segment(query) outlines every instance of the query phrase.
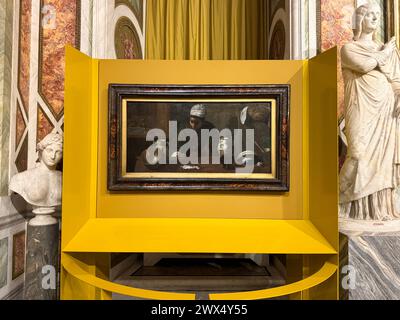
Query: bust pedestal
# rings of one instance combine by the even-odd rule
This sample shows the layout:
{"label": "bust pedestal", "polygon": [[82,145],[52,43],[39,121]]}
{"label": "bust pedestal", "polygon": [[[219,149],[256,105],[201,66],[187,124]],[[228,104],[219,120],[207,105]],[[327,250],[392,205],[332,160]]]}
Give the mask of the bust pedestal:
{"label": "bust pedestal", "polygon": [[342,229],[340,235],[340,300],[400,300],[400,256],[399,252],[400,244],[400,220],[395,221],[381,222],[358,222],[358,232]]}
{"label": "bust pedestal", "polygon": [[54,212],[54,208],[42,208],[34,210],[35,218],[29,221],[27,228],[26,247],[26,265],[24,291],[24,299],[29,300],[57,300],[58,296],[58,291],[59,253],[59,238],[60,232],[58,219],[57,219],[48,214]]}
{"label": "bust pedestal", "polygon": [[15,174],[10,181],[9,189],[19,195],[29,204],[35,209],[32,212],[35,217],[29,221],[27,228],[26,247],[26,262],[25,275],[24,298],[28,300],[57,300],[57,289],[59,262],[59,238],[60,232],[58,220],[51,216],[55,213],[55,208],[61,206],[62,177],[62,173],[56,170],[57,165],[60,161],[62,157],[62,147],[63,139],[61,134],[54,131],[44,138],[37,146],[40,161],[36,167],[20,173]]}

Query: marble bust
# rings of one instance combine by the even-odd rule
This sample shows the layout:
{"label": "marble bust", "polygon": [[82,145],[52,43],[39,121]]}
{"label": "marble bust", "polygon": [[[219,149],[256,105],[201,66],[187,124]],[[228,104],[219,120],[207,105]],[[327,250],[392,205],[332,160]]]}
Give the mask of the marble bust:
{"label": "marble bust", "polygon": [[373,2],[369,2],[356,9],[356,26],[354,40],[344,45],[341,52],[343,74],[345,85],[345,115],[346,127],[345,132],[348,142],[348,153],[340,174],[340,201],[339,215],[341,220],[377,222],[400,220],[400,213],[396,207],[395,200],[396,189],[400,183],[400,56],[394,37],[384,45],[375,39],[375,35],[381,16],[380,6]]}
{"label": "marble bust", "polygon": [[63,138],[61,134],[52,132],[45,137],[42,141],[38,143],[37,148],[39,155],[39,164],[34,168],[15,175],[11,178],[9,189],[23,197],[27,203],[31,204],[34,208],[33,213],[37,216],[29,222],[33,225],[43,225],[55,223],[58,221],[50,216],[55,212],[55,208],[61,205],[62,177],[62,173],[56,170],[56,166],[60,161],[62,157]]}

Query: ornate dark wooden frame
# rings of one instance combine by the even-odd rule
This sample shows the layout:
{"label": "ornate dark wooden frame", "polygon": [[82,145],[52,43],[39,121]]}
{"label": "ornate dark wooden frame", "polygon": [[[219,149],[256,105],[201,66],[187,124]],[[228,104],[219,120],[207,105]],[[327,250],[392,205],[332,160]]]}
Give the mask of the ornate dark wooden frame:
{"label": "ornate dark wooden frame", "polygon": [[[108,136],[108,178],[107,183],[109,191],[216,191],[257,191],[288,192],[290,179],[289,139],[290,135],[290,111],[290,85],[285,84],[279,85],[156,85],[143,85],[109,84]],[[122,100],[135,97],[168,98],[174,99],[183,97],[198,98],[210,97],[215,98],[237,99],[242,98],[260,98],[273,99],[277,100],[276,117],[276,179],[256,179],[208,178],[135,178],[122,177],[121,141],[122,133]]]}

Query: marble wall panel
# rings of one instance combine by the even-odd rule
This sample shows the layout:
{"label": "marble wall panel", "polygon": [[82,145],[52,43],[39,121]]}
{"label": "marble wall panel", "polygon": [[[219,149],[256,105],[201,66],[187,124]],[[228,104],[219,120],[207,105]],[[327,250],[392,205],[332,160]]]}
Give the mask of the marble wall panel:
{"label": "marble wall panel", "polygon": [[42,21],[40,29],[39,78],[39,91],[42,97],[58,121],[63,114],[64,98],[64,81],[65,59],[65,45],[69,44],[79,48],[80,41],[79,37],[80,33],[80,0],[41,0],[42,16]]}
{"label": "marble wall panel", "polygon": [[80,51],[87,55],[92,56],[93,22],[93,0],[85,0],[82,2],[81,0],[81,10],[80,23],[81,27],[80,36]]}
{"label": "marble wall panel", "polygon": [[[6,34],[5,25],[5,18],[6,2],[4,0],[0,1],[0,87],[2,87],[3,81],[3,73],[4,63],[3,59],[5,51],[5,32]],[[0,99],[2,98],[2,94],[0,91]]]}
{"label": "marble wall panel", "polygon": [[[16,212],[14,207],[11,209],[12,205],[9,197],[0,197],[0,209],[7,210],[9,214],[8,216],[0,217],[0,300],[4,299],[6,300],[15,298],[16,299],[22,299],[22,291],[24,279],[23,275],[14,278],[12,269],[13,263],[13,252],[17,252],[13,248],[13,235],[19,235],[25,232],[26,222],[24,218]],[[17,240],[19,249],[20,248],[24,247],[25,243],[22,247],[22,239]],[[21,260],[18,264],[20,268],[22,265]]]}
{"label": "marble wall panel", "polygon": [[38,106],[37,123],[37,142],[39,142],[48,134],[54,129],[54,126],[45,113],[40,106]]}
{"label": "marble wall panel", "polygon": [[25,237],[26,233],[25,230],[20,232],[13,235],[13,243],[12,264],[12,280],[14,280],[24,273],[25,255]]}
{"label": "marble wall panel", "polygon": [[24,171],[28,169],[28,135],[27,135],[24,140],[24,142],[23,142],[18,155],[16,159],[15,164],[17,168],[18,172],[20,172]]}
{"label": "marble wall panel", "polygon": [[378,31],[376,35],[376,38],[383,43],[385,42],[386,32],[386,24],[385,17],[387,16],[387,12],[386,12],[388,8],[387,7],[387,0],[375,0],[375,2],[377,2],[381,9],[383,14],[382,17],[383,17],[380,22],[380,25]]}
{"label": "marble wall panel", "polygon": [[400,245],[400,233],[396,232],[378,233],[360,232],[356,234],[340,234],[340,269],[345,271],[340,272],[340,300],[400,300],[400,257],[398,254],[398,249]]}
{"label": "marble wall panel", "polygon": [[[321,16],[320,23],[320,33],[319,37],[320,51],[325,51],[337,45],[339,52],[344,44],[351,41],[353,38],[353,16],[357,5],[356,0],[341,0],[335,1],[325,0],[321,0],[320,5],[320,12]],[[344,117],[344,83],[341,68],[341,59],[339,53],[338,60],[338,113],[339,123],[341,123]],[[342,140],[340,140],[339,151],[339,168],[341,168],[345,160],[347,150],[346,146]]]}
{"label": "marble wall panel", "polygon": [[26,128],[26,124],[22,114],[21,107],[19,103],[17,101],[16,114],[16,139],[15,148],[17,149],[20,143],[24,132]]}
{"label": "marble wall panel", "polygon": [[31,0],[21,0],[20,4],[19,33],[19,53],[18,76],[18,87],[22,102],[23,106],[28,114],[29,104],[30,76],[30,69],[31,29],[31,21],[32,5]]}
{"label": "marble wall panel", "polygon": [[10,151],[9,153],[10,133],[10,107],[11,94],[12,60],[13,23],[13,1],[1,0],[0,3],[0,60],[0,196],[8,195],[8,183],[9,163]]}
{"label": "marble wall panel", "polygon": [[[346,43],[352,40],[353,36],[352,26],[353,16],[356,6],[355,0],[339,0],[335,1],[327,0],[321,0],[321,33],[320,35],[321,51],[325,51],[337,45],[339,49]],[[339,56],[338,67],[338,113],[339,117],[343,117],[344,99],[344,84],[340,66],[341,62]]]}
{"label": "marble wall panel", "polygon": [[8,265],[8,237],[6,238],[0,239],[0,289],[6,286],[7,285]]}

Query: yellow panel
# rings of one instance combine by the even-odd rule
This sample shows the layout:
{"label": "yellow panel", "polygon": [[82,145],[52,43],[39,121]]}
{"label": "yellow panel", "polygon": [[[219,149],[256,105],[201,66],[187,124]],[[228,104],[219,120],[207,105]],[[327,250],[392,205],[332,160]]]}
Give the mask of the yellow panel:
{"label": "yellow panel", "polygon": [[[61,299],[66,300],[91,300],[95,299],[96,295],[96,288],[89,285],[72,276],[62,267],[61,270],[61,283],[60,290]],[[80,254],[79,258],[81,259],[75,261],[78,265],[78,266],[90,274],[95,275],[96,273],[95,260],[93,255],[87,254]],[[65,260],[69,258],[67,254],[63,253],[61,255],[61,263],[63,264]]]}
{"label": "yellow panel", "polygon": [[63,211],[62,240],[62,247],[68,242],[85,222],[91,217],[95,217],[96,213],[97,156],[97,120],[98,116],[97,97],[98,61],[90,58],[71,47],[66,47],[66,54],[65,104],[64,111],[64,123],[63,180],[63,198],[62,207]]}
{"label": "yellow panel", "polygon": [[[278,219],[303,219],[302,128],[303,82],[302,61],[145,61],[101,60],[99,66],[99,109],[99,164],[98,207],[97,216],[103,218],[151,217],[202,218],[255,218]],[[290,193],[285,194],[229,192],[224,193],[210,192],[195,193],[185,192],[136,192],[116,193],[112,194],[107,191],[107,134],[108,86],[110,83],[153,84],[291,84],[291,163]]]}
{"label": "yellow panel", "polygon": [[[90,58],[71,47],[66,47],[66,54],[65,103],[64,110],[64,131],[63,174],[62,229],[62,249],[68,243],[85,223],[96,215],[97,156],[97,142],[98,96],[97,91],[98,83],[98,61]],[[66,299],[95,299],[95,290],[71,277],[61,269],[61,298]],[[92,261],[82,266],[86,271],[97,274],[96,262]]]}
{"label": "yellow panel", "polygon": [[[91,300],[96,299],[107,300],[111,299],[111,293],[92,286],[75,276],[71,275],[71,272],[67,271],[65,267],[62,267],[61,270],[61,298],[64,300],[72,299],[79,300]],[[75,269],[100,279],[107,280],[110,269],[110,254],[102,253],[78,253],[70,254],[62,253],[62,266],[73,260]]]}
{"label": "yellow panel", "polygon": [[[339,245],[338,216],[338,133],[337,106],[337,47],[309,60],[309,84],[310,88],[309,109],[309,178],[309,218],[334,248],[338,251]],[[320,285],[309,290],[307,294],[310,299],[338,299],[338,273],[333,277]],[[311,273],[318,269],[321,263],[321,257],[310,256],[307,261],[306,266]],[[333,256],[332,263],[338,265],[338,256]]]}
{"label": "yellow panel", "polygon": [[[69,277],[80,280],[80,286],[89,286],[112,292],[128,296],[138,297],[146,299],[173,300],[195,300],[195,294],[182,294],[140,289],[130,287],[114,283],[111,282],[98,277],[88,272],[81,268],[79,260],[75,259],[71,256],[65,254],[62,265]],[[75,292],[79,287],[73,288]]]}
{"label": "yellow panel", "polygon": [[248,292],[243,292],[223,294],[210,294],[210,300],[246,300],[267,299],[271,298],[284,296],[288,295],[304,290],[317,286],[329,279],[334,275],[337,269],[336,265],[328,261],[321,267],[321,269],[314,274],[304,279],[294,283],[279,287],[271,288],[267,289]]}
{"label": "yellow panel", "polygon": [[[339,296],[338,270],[328,279],[322,283],[318,285],[312,287],[307,290],[303,291],[303,295],[302,299],[309,300],[337,300]],[[303,255],[303,277],[306,278],[320,269],[323,264],[327,261],[336,266],[336,270],[338,267],[338,255]]]}
{"label": "yellow panel", "polygon": [[337,49],[334,48],[326,52],[309,61],[310,92],[309,115],[309,212],[309,218],[328,240],[335,249],[338,250],[339,235],[338,228],[338,132],[337,109]]}
{"label": "yellow panel", "polygon": [[304,254],[308,253],[319,254],[332,254],[336,252],[309,221],[295,220],[291,221],[275,220],[239,219],[103,219],[96,218],[89,221],[66,247],[63,252],[152,252],[157,253],[166,252],[207,253],[271,253]]}
{"label": "yellow panel", "polygon": [[[87,272],[80,268],[78,260],[66,255],[63,263],[63,267],[70,276],[80,280],[82,283],[90,285],[100,289],[128,296],[147,299],[154,299],[169,300],[173,299],[182,300],[195,300],[195,293],[187,293],[183,294],[149,290],[130,287],[103,280]],[[337,266],[329,261],[326,261],[319,270],[307,278],[294,283],[283,286],[268,289],[245,292],[214,294],[210,294],[210,300],[240,300],[265,299],[283,296],[295,293],[319,285],[330,278],[337,271]]]}
{"label": "yellow panel", "polygon": [[309,219],[309,173],[310,169],[309,164],[309,98],[310,94],[309,90],[309,61],[303,61],[303,101],[302,120],[303,130],[302,134],[303,146],[302,152],[303,162],[303,200],[303,219]]}

